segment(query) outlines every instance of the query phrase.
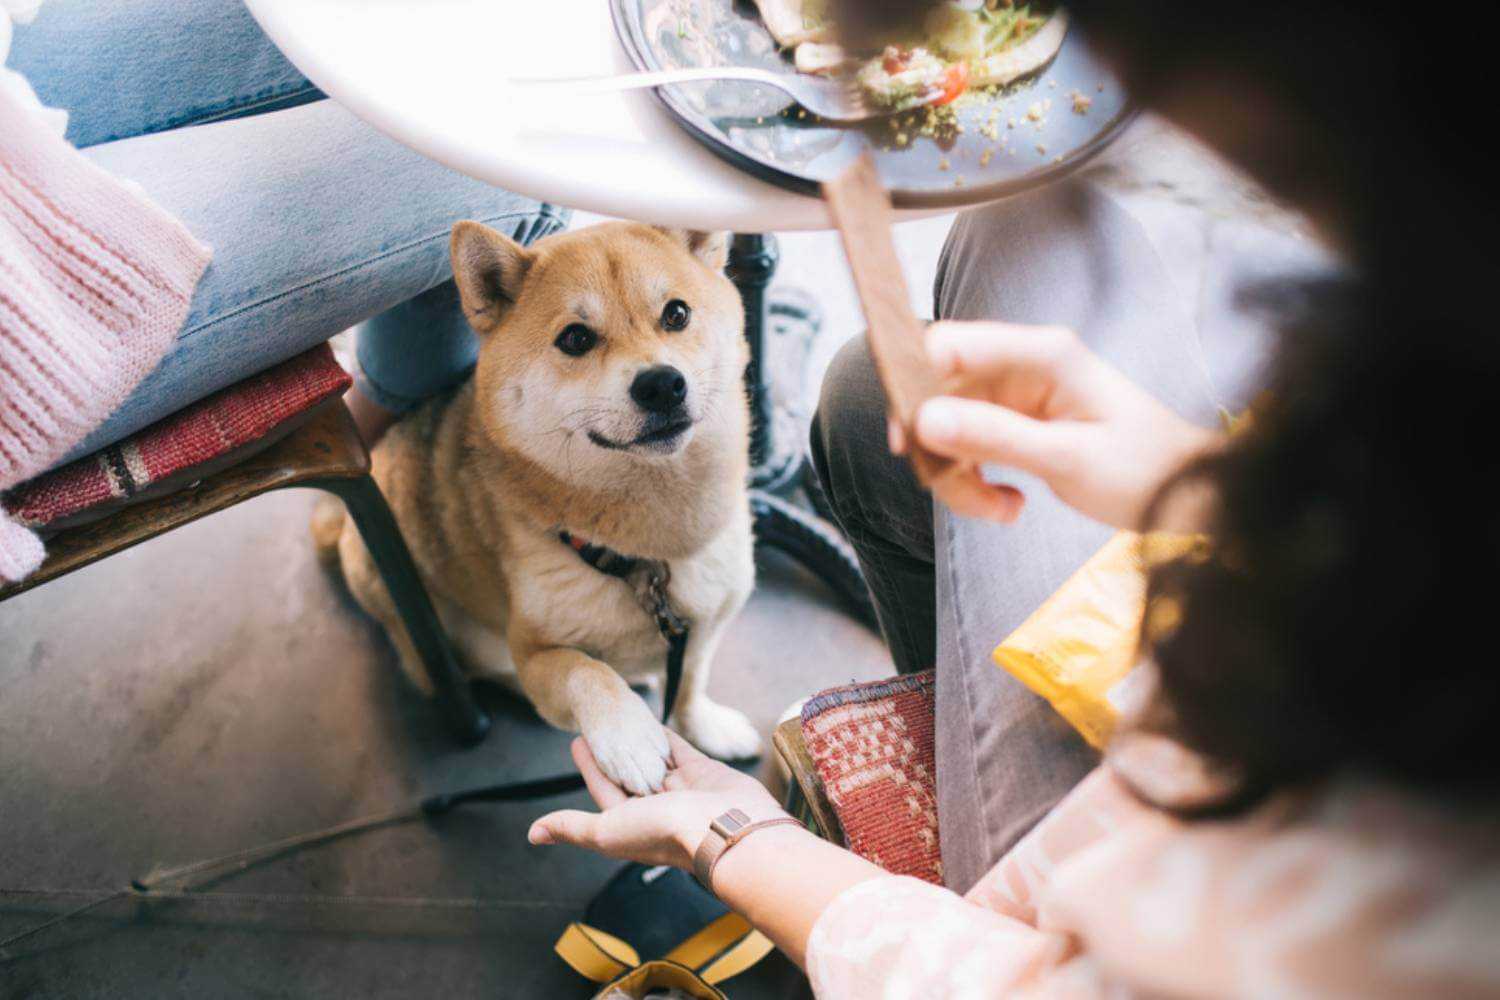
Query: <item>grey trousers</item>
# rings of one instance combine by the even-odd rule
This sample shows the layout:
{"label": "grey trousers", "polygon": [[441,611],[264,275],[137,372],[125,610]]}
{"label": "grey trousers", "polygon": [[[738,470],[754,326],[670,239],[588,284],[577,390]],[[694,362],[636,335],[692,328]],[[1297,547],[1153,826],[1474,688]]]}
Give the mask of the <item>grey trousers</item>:
{"label": "grey trousers", "polygon": [[[813,459],[837,518],[859,554],[894,661],[902,672],[936,669],[936,755],[941,849],[948,886],[964,892],[1097,763],[1097,755],[1042,701],[993,664],[990,651],[1108,539],[1113,531],[1065,507],[1041,484],[1012,471],[1005,478],[1026,490],[1028,504],[1017,524],[1000,525],[955,517],[920,490],[907,465],[887,452],[883,394],[861,337],[847,344],[828,371],[812,433]],[[1216,422],[1219,405],[1237,407],[1243,399],[1215,399],[1192,304],[1185,301],[1139,221],[1108,195],[1084,181],[1054,186],[968,213],[958,219],[942,252],[935,292],[935,317],[958,320],[1000,319],[1019,323],[1064,325],[1182,416],[1206,426]]]}

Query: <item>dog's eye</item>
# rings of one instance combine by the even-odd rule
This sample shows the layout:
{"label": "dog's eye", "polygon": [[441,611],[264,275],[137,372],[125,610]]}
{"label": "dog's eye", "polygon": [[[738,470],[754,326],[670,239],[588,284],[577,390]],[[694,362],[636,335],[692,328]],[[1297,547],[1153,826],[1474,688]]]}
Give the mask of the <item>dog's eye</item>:
{"label": "dog's eye", "polygon": [[662,327],[669,331],[679,331],[687,327],[691,314],[691,310],[685,302],[674,298],[668,302],[664,308],[661,319]]}
{"label": "dog's eye", "polygon": [[555,341],[555,346],[566,354],[576,357],[585,354],[595,346],[598,339],[594,331],[582,324],[575,323],[567,326],[558,336]]}

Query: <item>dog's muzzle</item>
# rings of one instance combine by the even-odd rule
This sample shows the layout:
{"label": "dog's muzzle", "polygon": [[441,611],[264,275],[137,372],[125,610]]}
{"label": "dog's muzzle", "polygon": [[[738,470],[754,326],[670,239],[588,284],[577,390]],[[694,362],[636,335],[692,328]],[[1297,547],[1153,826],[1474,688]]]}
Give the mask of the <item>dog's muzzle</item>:
{"label": "dog's muzzle", "polygon": [[683,373],[672,365],[657,365],[639,372],[632,382],[628,395],[645,416],[639,431],[629,440],[614,440],[596,431],[590,431],[587,436],[595,445],[612,450],[626,450],[637,446],[650,451],[670,452],[679,438],[693,426],[694,422],[687,408],[688,383]]}

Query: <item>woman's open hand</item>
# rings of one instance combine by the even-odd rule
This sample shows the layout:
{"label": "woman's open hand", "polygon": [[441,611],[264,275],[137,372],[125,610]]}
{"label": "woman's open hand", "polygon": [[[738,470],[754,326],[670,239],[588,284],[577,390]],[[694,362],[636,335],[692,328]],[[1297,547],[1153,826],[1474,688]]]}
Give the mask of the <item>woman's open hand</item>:
{"label": "woman's open hand", "polygon": [[[978,471],[980,462],[1012,467],[1038,476],[1066,503],[1093,519],[1124,528],[1137,528],[1156,489],[1192,455],[1213,445],[1216,434],[1186,422],[1083,345],[1070,330],[989,322],[941,322],[929,327],[926,348],[938,375],[948,381],[954,394],[930,399],[917,413],[915,436],[927,450],[958,460],[954,468],[932,485],[934,495],[959,514],[1010,523],[1019,515],[1025,499],[1017,488],[984,482]],[[905,450],[898,427],[892,425],[892,450]]]}
{"label": "woman's open hand", "polygon": [[619,859],[687,868],[711,821],[731,808],[740,808],[757,821],[784,814],[774,799],[759,781],[701,753],[674,732],[667,730],[674,768],[666,775],[663,792],[633,798],[603,775],[583,738],[572,743],[572,755],[601,813],[562,809],[535,820],[527,836],[532,844],[572,844]]}

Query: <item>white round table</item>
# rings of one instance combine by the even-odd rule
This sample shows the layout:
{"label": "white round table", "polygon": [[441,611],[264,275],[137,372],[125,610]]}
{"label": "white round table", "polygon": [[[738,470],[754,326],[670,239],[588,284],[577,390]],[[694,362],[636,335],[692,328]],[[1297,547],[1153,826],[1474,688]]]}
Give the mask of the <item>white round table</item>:
{"label": "white round table", "polygon": [[606,0],[244,0],[266,33],[310,80],[353,113],[412,149],[470,176],[537,199],[602,214],[673,226],[750,233],[833,228],[823,202],[758,180],[723,161],[690,137],[647,90],[625,93],[524,98],[506,82],[513,77],[601,75],[633,70],[616,36]]}
{"label": "white round table", "polygon": [[[804,449],[798,435],[777,432],[763,366],[765,336],[771,325],[818,324],[817,316],[790,305],[772,306],[766,293],[777,262],[774,231],[834,228],[823,201],[762,182],[720,159],[689,136],[649,91],[537,98],[507,84],[511,78],[602,75],[633,70],[615,32],[606,0],[244,0],[257,21],[293,64],[329,96],[392,138],[453,169],[518,194],[563,206],[669,226],[735,232],[727,271],[744,298],[751,361],[745,377],[752,410],[752,503],[758,539],[795,557],[829,583],[857,616],[874,626],[874,611],[851,549],[830,523],[778,496],[807,481]],[[902,219],[954,210],[901,212]]]}

